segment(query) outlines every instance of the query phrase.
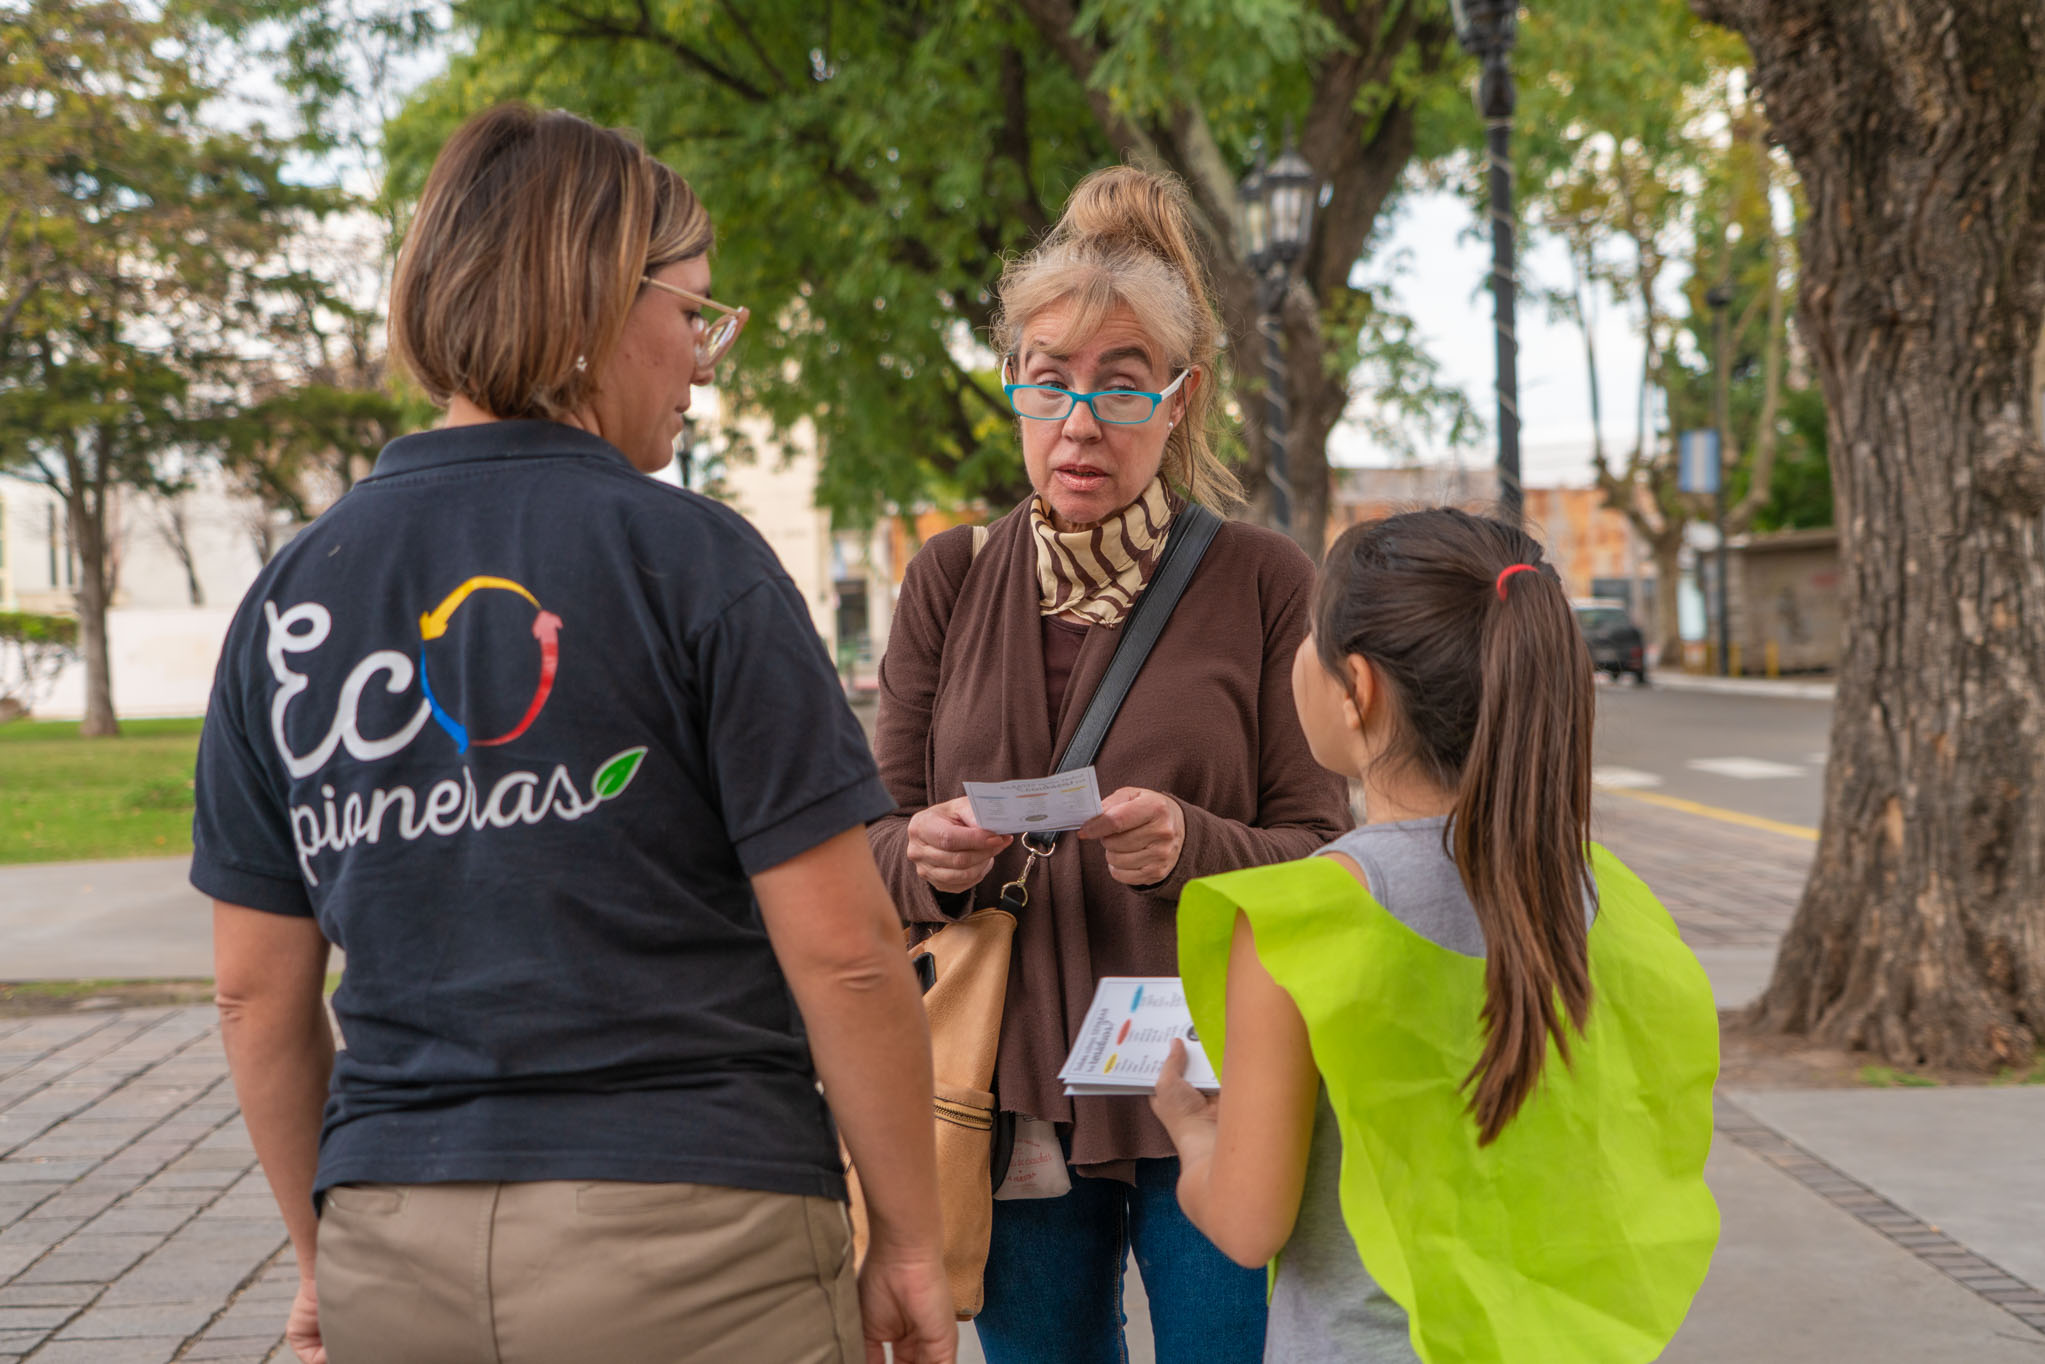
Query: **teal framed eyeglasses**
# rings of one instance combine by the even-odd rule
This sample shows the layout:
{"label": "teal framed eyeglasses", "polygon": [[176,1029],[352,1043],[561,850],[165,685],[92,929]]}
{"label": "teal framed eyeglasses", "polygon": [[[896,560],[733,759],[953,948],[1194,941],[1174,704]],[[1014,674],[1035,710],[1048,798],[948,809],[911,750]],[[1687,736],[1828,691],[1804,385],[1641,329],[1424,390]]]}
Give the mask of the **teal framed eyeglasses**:
{"label": "teal framed eyeglasses", "polygon": [[1071,414],[1076,404],[1085,403],[1098,421],[1108,424],[1142,424],[1150,420],[1161,403],[1181,387],[1191,372],[1191,368],[1184,370],[1161,392],[1130,390],[1104,390],[1084,394],[1053,385],[1004,384],[1004,391],[1016,415],[1032,420],[1061,421]]}

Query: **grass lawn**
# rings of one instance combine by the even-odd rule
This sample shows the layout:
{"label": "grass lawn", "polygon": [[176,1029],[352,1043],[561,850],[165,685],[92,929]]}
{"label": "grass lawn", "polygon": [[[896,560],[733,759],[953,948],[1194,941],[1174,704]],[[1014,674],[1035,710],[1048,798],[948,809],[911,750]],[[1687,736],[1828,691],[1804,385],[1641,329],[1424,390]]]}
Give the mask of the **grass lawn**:
{"label": "grass lawn", "polygon": [[123,721],[120,738],[81,739],[77,723],[21,721],[0,725],[0,864],[188,854],[193,803],[191,779],[201,720],[191,719]]}

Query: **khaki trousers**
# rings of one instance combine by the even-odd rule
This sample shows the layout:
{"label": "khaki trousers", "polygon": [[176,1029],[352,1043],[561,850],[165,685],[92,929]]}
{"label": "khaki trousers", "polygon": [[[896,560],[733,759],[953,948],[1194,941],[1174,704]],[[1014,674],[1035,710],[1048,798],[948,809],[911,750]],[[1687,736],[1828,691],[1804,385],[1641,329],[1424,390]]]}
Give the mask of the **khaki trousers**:
{"label": "khaki trousers", "polygon": [[554,1182],[342,1186],[328,1190],[318,1233],[316,1270],[322,1332],[333,1364],[682,1364],[735,1361],[768,1364],[862,1364],[864,1353],[847,1213],[835,1200],[700,1185]]}

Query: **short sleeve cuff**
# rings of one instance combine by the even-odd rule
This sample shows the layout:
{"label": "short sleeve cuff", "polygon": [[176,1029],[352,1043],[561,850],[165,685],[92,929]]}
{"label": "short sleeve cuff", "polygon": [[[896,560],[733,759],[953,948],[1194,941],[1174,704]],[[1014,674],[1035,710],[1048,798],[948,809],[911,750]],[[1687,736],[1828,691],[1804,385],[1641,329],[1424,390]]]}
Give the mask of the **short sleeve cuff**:
{"label": "short sleeve cuff", "polygon": [[294,917],[314,917],[314,910],[302,880],[296,877],[280,878],[229,865],[196,851],[190,869],[190,882],[199,891],[217,900],[265,912]]}
{"label": "short sleeve cuff", "polygon": [[897,806],[876,774],[859,780],[766,827],[734,840],[739,859],[748,877],[756,875],[789,860],[853,828],[862,827],[895,811]]}

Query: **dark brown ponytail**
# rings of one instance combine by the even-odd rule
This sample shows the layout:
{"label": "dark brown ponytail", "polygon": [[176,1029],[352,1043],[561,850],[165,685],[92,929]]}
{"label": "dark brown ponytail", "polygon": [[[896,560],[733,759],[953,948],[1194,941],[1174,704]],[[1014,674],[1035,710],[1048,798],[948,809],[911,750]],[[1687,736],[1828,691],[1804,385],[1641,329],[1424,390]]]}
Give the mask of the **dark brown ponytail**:
{"label": "dark brown ponytail", "polygon": [[1486,944],[1485,1047],[1465,1082],[1483,1145],[1493,1141],[1535,1089],[1551,1037],[1567,1063],[1569,1026],[1581,1032],[1591,1003],[1585,920],[1594,690],[1591,662],[1562,585],[1533,539],[1516,527],[1449,508],[1400,515],[1350,528],[1329,552],[1315,603],[1315,634],[1322,663],[1341,677],[1352,653],[1371,663],[1395,707],[1404,738],[1389,760],[1408,762],[1455,795],[1447,845],[1478,916]]}

